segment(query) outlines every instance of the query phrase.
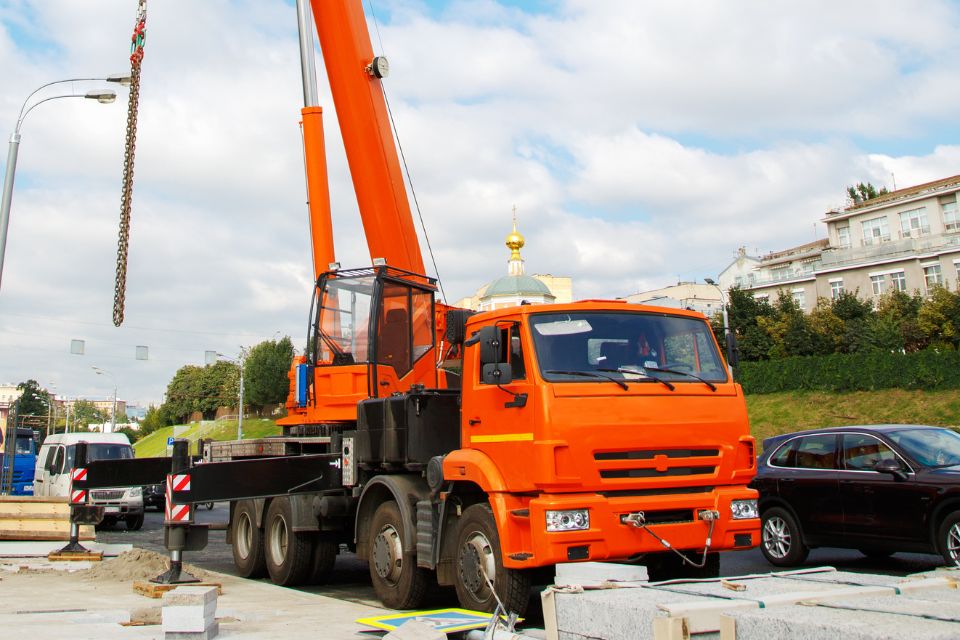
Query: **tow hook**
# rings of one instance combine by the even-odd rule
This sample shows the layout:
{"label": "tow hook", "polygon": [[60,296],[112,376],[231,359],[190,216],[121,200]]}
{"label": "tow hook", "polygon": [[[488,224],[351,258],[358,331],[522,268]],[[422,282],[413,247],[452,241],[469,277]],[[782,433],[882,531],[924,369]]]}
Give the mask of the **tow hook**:
{"label": "tow hook", "polygon": [[702,510],[698,512],[698,519],[709,522],[718,521],[720,517],[719,511],[715,510]]}
{"label": "tow hook", "polygon": [[621,515],[621,523],[637,528],[643,528],[645,525],[645,514],[641,511]]}

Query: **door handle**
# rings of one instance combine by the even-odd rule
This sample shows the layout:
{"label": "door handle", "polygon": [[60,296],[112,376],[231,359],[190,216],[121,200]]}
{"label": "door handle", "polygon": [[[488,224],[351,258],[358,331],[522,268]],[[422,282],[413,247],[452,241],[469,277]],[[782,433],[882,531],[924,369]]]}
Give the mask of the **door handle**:
{"label": "door handle", "polygon": [[481,419],[479,418],[472,418],[468,420],[468,425],[473,426],[481,423]]}

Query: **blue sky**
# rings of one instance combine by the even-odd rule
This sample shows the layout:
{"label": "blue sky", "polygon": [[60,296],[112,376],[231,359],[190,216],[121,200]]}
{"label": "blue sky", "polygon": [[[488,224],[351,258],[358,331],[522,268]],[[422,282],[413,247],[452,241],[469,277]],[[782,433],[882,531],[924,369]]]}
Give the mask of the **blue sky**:
{"label": "blue sky", "polygon": [[[727,265],[739,246],[761,253],[823,238],[823,212],[844,204],[845,186],[861,180],[900,188],[960,173],[960,5],[948,0],[809,2],[577,0],[376,0],[375,50],[391,59],[391,75],[385,82],[446,292],[454,301],[506,272],[512,208],[517,206],[527,272],[571,276],[577,298],[614,297],[712,275]],[[149,1],[138,139],[126,325],[116,330],[110,322],[127,96],[108,106],[66,99],[39,106],[24,124],[0,303],[0,383],[35,378],[69,396],[108,394],[89,366],[111,369],[123,380],[119,394],[134,402],[158,401],[177,366],[202,363],[205,349],[230,354],[279,332],[303,343],[311,279],[298,122],[302,100],[295,14],[291,0]],[[22,100],[38,85],[62,78],[106,75],[125,70],[136,4],[102,0],[0,0],[1,122],[12,128]],[[329,93],[320,71],[338,257],[345,266],[369,263]],[[88,340],[86,357],[68,355],[69,339]],[[150,362],[135,362],[130,355],[136,345],[150,345]]]}

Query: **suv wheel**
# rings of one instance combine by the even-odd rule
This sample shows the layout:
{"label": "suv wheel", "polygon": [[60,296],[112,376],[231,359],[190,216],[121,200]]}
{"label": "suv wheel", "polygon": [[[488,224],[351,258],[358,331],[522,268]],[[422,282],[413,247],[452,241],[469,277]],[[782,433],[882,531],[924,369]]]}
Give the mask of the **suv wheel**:
{"label": "suv wheel", "polygon": [[761,550],[765,558],[772,564],[778,566],[793,566],[802,563],[807,557],[809,550],[803,543],[801,531],[793,516],[786,510],[780,507],[773,507],[765,511],[761,517],[762,530],[761,535]]}
{"label": "suv wheel", "polygon": [[960,512],[955,512],[947,517],[940,525],[938,539],[938,546],[944,559],[949,567],[960,567]]}

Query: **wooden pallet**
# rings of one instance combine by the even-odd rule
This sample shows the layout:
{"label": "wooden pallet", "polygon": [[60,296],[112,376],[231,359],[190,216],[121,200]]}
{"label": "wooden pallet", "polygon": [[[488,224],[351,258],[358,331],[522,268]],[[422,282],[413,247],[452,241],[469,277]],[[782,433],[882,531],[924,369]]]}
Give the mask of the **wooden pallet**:
{"label": "wooden pallet", "polygon": [[47,558],[50,561],[93,561],[95,562],[102,561],[103,557],[103,552],[99,551],[75,552],[65,552],[56,551],[48,554]]}
{"label": "wooden pallet", "polygon": [[133,590],[141,595],[155,599],[162,598],[163,594],[174,589],[179,586],[191,586],[216,587],[218,595],[222,595],[222,583],[216,582],[201,582],[182,584],[161,584],[138,580],[133,583]]}
{"label": "wooden pallet", "polygon": [[[42,498],[26,496],[0,496],[0,540],[49,541],[69,540],[70,526],[70,507],[65,498]],[[80,528],[80,540],[95,540],[94,526],[83,524]]]}

